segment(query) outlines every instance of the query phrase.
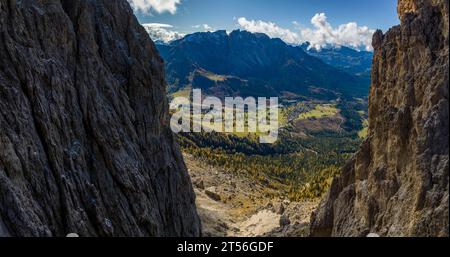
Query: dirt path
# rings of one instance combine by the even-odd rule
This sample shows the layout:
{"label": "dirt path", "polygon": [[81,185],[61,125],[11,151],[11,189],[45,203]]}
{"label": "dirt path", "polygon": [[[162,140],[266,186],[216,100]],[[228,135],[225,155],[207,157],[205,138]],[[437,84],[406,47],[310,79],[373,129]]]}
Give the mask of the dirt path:
{"label": "dirt path", "polygon": [[184,155],[185,160],[192,178],[196,195],[197,208],[202,221],[204,236],[299,236],[307,236],[310,215],[317,205],[317,202],[292,202],[282,199],[278,192],[255,182],[244,174],[237,174],[209,166],[188,154]]}

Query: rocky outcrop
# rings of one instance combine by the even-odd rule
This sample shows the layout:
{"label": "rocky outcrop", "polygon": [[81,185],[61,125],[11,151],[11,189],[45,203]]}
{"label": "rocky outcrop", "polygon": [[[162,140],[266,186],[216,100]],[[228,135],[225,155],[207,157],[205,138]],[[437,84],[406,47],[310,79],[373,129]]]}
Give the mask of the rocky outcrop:
{"label": "rocky outcrop", "polygon": [[328,194],[312,216],[311,229],[312,236],[365,236],[372,232],[382,236],[449,236],[449,230],[449,106],[448,97],[449,81],[448,0],[400,0],[398,9],[401,25],[390,29],[384,36],[381,31],[376,32],[373,39],[374,55],[369,108],[369,137],[354,158],[344,168],[340,177],[335,179]]}
{"label": "rocky outcrop", "polygon": [[49,1],[27,0],[0,0],[0,236],[63,236],[74,232],[82,236],[200,236],[200,222],[196,211],[193,190],[182,157],[168,125],[168,109],[165,94],[163,63],[148,35],[135,18],[126,0],[53,0]]}

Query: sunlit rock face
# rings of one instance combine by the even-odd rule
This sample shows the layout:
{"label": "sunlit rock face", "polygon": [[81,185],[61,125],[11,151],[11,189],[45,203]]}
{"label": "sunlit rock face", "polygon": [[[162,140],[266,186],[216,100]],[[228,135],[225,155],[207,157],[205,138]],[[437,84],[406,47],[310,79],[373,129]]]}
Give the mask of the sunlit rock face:
{"label": "sunlit rock face", "polygon": [[168,107],[166,102],[163,63],[147,33],[139,24],[126,0],[78,0],[44,1],[33,0],[19,1],[0,1],[0,220],[0,236],[65,236],[70,233],[84,236],[200,236],[200,223],[196,210],[193,190],[181,155],[168,125]]}
{"label": "sunlit rock face", "polygon": [[448,0],[400,0],[398,9],[401,25],[394,27],[384,34],[380,31],[376,32],[373,39],[374,55],[369,108],[370,125],[368,138],[354,158],[344,168],[340,177],[335,179],[329,192],[316,212],[312,215],[311,232],[313,236],[366,236],[372,232],[382,236],[449,236],[449,230],[449,164],[449,106],[448,97],[449,83]]}

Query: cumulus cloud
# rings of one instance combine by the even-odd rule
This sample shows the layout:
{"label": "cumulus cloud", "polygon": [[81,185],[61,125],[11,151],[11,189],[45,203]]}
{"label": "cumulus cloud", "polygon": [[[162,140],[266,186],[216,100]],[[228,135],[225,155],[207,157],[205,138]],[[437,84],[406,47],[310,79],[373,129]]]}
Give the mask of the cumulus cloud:
{"label": "cumulus cloud", "polygon": [[192,28],[199,29],[203,29],[205,31],[212,31],[213,29],[212,27],[207,24],[198,24],[200,25],[196,25],[192,26]]}
{"label": "cumulus cloud", "polygon": [[272,22],[267,22],[259,20],[255,21],[256,20],[248,20],[244,17],[240,17],[237,21],[240,27],[244,29],[253,33],[262,33],[266,34],[270,37],[275,38],[279,38],[286,42],[290,44],[296,44],[300,42],[300,39],[298,34],[289,30],[290,29],[285,29],[280,27],[276,24]]}
{"label": "cumulus cloud", "polygon": [[290,44],[299,44],[307,42],[310,42],[310,47],[319,50],[327,46],[335,46],[333,47],[346,46],[357,49],[364,48],[369,51],[372,50],[371,42],[372,40],[372,36],[375,30],[370,29],[366,26],[358,26],[358,24],[354,22],[350,22],[346,24],[342,24],[335,28],[332,27],[324,13],[317,13],[311,20],[312,28],[302,28],[298,22],[292,22],[297,29],[296,31],[283,28],[272,22],[249,20],[243,17],[238,19],[238,25],[242,28],[251,32],[255,32],[264,33],[273,38],[279,38]]}
{"label": "cumulus cloud", "polygon": [[185,36],[185,34],[175,31],[173,26],[169,24],[155,23],[147,23],[141,25],[146,29],[153,41],[161,41],[167,43],[181,38]]}
{"label": "cumulus cloud", "polygon": [[355,22],[350,22],[346,24],[339,25],[337,28],[333,28],[327,20],[325,13],[318,13],[310,20],[314,28],[312,29],[309,28],[301,30],[301,38],[306,41],[310,42],[311,46],[319,50],[327,45],[340,46],[349,46],[355,48],[359,48],[363,47],[367,50],[372,50],[371,41],[375,30],[370,29],[366,26],[360,26]]}
{"label": "cumulus cloud", "polygon": [[175,14],[177,10],[177,6],[181,3],[182,0],[127,0],[135,11],[140,11],[144,13],[149,13],[154,12],[161,13],[168,12],[172,14]]}

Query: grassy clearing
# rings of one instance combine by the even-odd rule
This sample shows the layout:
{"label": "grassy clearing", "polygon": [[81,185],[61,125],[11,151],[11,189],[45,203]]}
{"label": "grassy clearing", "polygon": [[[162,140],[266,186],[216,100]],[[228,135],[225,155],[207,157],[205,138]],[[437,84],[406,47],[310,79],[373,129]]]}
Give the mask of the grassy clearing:
{"label": "grassy clearing", "polygon": [[331,104],[320,104],[322,105],[317,105],[314,109],[308,112],[300,114],[299,117],[300,120],[308,119],[313,118],[319,118],[335,116],[339,112],[339,108],[338,110],[335,105]]}
{"label": "grassy clearing", "polygon": [[217,82],[221,82],[226,80],[227,78],[227,76],[220,75],[212,73],[212,72],[202,70],[198,70],[198,73],[203,76],[209,79],[210,80]]}
{"label": "grassy clearing", "polygon": [[[253,116],[253,115],[257,116],[257,113],[251,113],[247,110],[244,114],[244,132],[236,132],[236,120],[234,120],[234,132],[228,132],[224,134],[230,134],[242,138],[257,139],[261,136],[268,135],[270,131],[275,131],[281,127],[283,122],[287,123],[286,122],[287,118],[282,115],[284,115],[281,109],[279,109],[279,124],[267,124],[269,125],[256,124],[256,131],[249,131],[249,127],[248,125],[249,119],[249,115]],[[202,114],[192,114],[185,119],[189,119],[192,125],[199,125],[203,128],[207,128],[211,131],[215,131],[220,132],[225,130],[225,123],[223,119],[222,120],[221,124],[215,124],[213,120],[209,121],[205,120],[205,116],[207,112],[202,112]],[[224,116],[226,111],[232,112],[233,110],[223,107],[223,114],[222,118],[226,117]],[[271,110],[267,109],[267,122],[270,122],[270,111]]]}
{"label": "grassy clearing", "polygon": [[173,93],[170,95],[174,98],[181,97],[187,98],[189,99],[189,98],[191,94],[192,88],[191,86],[187,86],[183,88],[174,93]]}
{"label": "grassy clearing", "polygon": [[287,108],[280,108],[279,111],[279,127],[285,127],[289,122],[289,109]]}
{"label": "grassy clearing", "polygon": [[368,128],[369,124],[367,119],[366,118],[363,122],[363,127],[364,125],[363,129],[358,132],[358,134],[359,138],[363,139],[367,137],[368,133]]}

